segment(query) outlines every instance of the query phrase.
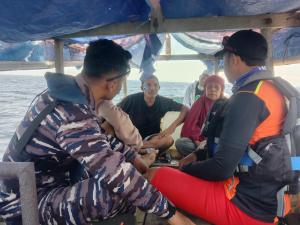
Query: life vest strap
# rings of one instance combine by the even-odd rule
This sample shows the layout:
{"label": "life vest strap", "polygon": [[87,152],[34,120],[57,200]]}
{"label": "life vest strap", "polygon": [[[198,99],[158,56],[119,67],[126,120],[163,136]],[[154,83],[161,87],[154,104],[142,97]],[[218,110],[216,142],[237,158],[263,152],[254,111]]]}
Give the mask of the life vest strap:
{"label": "life vest strap", "polygon": [[[262,158],[263,157],[259,156],[249,145],[247,153],[249,157],[255,164],[259,164],[262,160]],[[269,146],[265,147],[268,148],[268,147]]]}
{"label": "life vest strap", "polygon": [[285,193],[288,189],[288,186],[286,185],[277,192],[277,216],[283,218],[285,215]]}
{"label": "life vest strap", "polygon": [[33,134],[39,126],[40,124],[46,117],[50,112],[52,112],[57,104],[56,100],[54,100],[49,103],[34,119],[29,126],[25,131],[22,136],[18,138],[16,131],[12,139],[14,146],[14,151],[11,151],[11,154],[20,161],[28,161],[30,158],[29,154],[25,151],[25,147],[29,141],[32,137]]}

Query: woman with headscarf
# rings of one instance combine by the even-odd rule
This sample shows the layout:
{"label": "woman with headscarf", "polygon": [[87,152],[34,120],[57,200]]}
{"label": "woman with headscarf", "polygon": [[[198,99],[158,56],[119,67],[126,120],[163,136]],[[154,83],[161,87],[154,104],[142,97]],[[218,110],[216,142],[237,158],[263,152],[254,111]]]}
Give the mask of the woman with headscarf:
{"label": "woman with headscarf", "polygon": [[212,106],[215,101],[223,97],[224,85],[224,79],[217,75],[211,75],[205,80],[204,87],[204,93],[192,106],[185,120],[181,133],[181,137],[175,143],[176,148],[182,156],[186,156],[205,145],[205,137],[201,135],[201,129],[205,121],[206,117]]}

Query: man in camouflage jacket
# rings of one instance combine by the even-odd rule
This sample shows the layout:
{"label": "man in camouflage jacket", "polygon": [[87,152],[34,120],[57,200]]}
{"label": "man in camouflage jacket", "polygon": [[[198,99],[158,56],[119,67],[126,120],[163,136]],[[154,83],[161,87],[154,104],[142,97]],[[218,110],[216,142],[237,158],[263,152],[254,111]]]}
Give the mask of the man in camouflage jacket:
{"label": "man in camouflage jacket", "polygon": [[[59,74],[46,74],[48,89],[40,95],[34,104],[26,114],[16,131],[15,136],[11,141],[2,161],[11,162],[30,161],[34,162],[37,182],[39,220],[41,224],[90,224],[94,220],[105,220],[120,213],[133,212],[137,206],[142,210],[166,218],[172,224],[190,224],[188,220],[177,212],[174,206],[158,191],[145,180],[141,173],[146,172],[146,169],[135,150],[125,145],[116,138],[105,135],[100,126],[100,122],[95,112],[96,107],[104,100],[111,100],[120,90],[124,79],[130,70],[128,63],[131,57],[130,53],[111,41],[105,40],[100,40],[91,43],[87,50],[82,73],[75,77]],[[18,189],[13,181],[6,181],[5,186],[8,193],[15,193],[16,198],[8,198],[8,203],[2,205],[1,214],[9,223],[16,224],[20,223],[20,202]],[[42,121],[22,151],[22,156],[15,149],[16,143],[24,134],[31,123],[47,106],[55,101],[55,107]]]}

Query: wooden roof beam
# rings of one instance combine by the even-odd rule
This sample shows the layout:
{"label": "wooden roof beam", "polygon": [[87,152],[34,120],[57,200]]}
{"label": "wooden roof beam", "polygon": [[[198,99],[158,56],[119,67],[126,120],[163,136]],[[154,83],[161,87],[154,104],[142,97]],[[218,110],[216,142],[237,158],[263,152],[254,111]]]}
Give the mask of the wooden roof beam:
{"label": "wooden roof beam", "polygon": [[[24,61],[0,61],[0,71],[22,70],[27,70],[46,69],[50,69],[55,68],[55,62],[51,61],[32,61],[28,62]],[[84,63],[81,61],[65,61],[64,64],[65,67],[80,66]]]}
{"label": "wooden roof beam", "polygon": [[[55,68],[55,62],[50,61],[36,62],[13,61],[0,61],[0,71],[30,70],[41,69],[48,69]],[[209,56],[205,57],[197,54],[192,54],[188,55],[161,55],[156,59],[160,61],[175,60],[214,60],[214,56]],[[300,64],[300,60],[297,56],[292,58],[286,59],[282,59],[274,60],[274,65],[276,66],[294,64]],[[84,61],[65,61],[64,64],[65,67],[82,66],[83,62]]]}
{"label": "wooden roof beam", "polygon": [[171,55],[159,55],[157,58],[157,60],[161,61],[174,60],[213,60],[216,58],[212,55],[200,54],[200,53],[198,54],[193,54]]}
{"label": "wooden roof beam", "polygon": [[[165,19],[160,23],[157,24],[150,21],[142,22],[130,22],[106,25],[96,28],[57,37],[55,38],[69,38],[93,36],[131,34],[129,35],[152,33],[165,33],[188,32],[213,31],[235,30],[253,28],[272,28],[274,29],[286,27],[300,27],[300,12],[289,12],[287,13],[278,13],[247,16],[218,16],[194,18],[182,19]],[[156,27],[152,27],[154,23]]]}

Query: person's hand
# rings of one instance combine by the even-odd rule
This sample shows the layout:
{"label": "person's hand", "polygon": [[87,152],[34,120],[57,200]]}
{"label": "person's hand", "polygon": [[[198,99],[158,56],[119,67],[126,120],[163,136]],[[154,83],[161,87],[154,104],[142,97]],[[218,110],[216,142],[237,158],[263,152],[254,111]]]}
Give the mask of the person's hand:
{"label": "person's hand", "polygon": [[148,170],[148,166],[145,164],[140,155],[139,156],[138,154],[134,160],[133,164],[138,171],[142,174],[145,174],[147,171]]}
{"label": "person's hand", "polygon": [[150,147],[145,147],[143,146],[138,152],[141,154],[145,154],[158,153],[158,150],[154,148]]}
{"label": "person's hand", "polygon": [[115,136],[114,128],[106,121],[101,124],[101,128],[104,129],[106,134],[111,134],[109,135]]}
{"label": "person's hand", "polygon": [[194,144],[198,147],[201,143],[201,142],[197,140],[193,142],[196,143]]}
{"label": "person's hand", "polygon": [[177,210],[176,212],[168,221],[169,224],[172,225],[197,225],[194,223],[188,218],[179,212]]}
{"label": "person's hand", "polygon": [[197,141],[195,141],[195,142],[197,146],[196,150],[203,149],[204,149],[207,143],[207,141],[205,140],[201,141],[203,142]]}
{"label": "person's hand", "polygon": [[164,131],[160,132],[158,136],[161,138],[167,136],[169,136],[173,134],[176,128],[177,127],[170,125],[172,126],[170,126],[166,129]]}
{"label": "person's hand", "polygon": [[138,153],[142,153],[144,152],[143,156],[142,154],[141,156],[142,160],[143,160],[147,167],[150,167],[154,162],[159,151],[159,150],[152,148],[146,148],[148,149],[143,149]]}
{"label": "person's hand", "polygon": [[197,161],[197,156],[193,153],[190,154],[181,160],[180,159],[179,165],[179,169],[182,169],[183,166],[193,162]]}

